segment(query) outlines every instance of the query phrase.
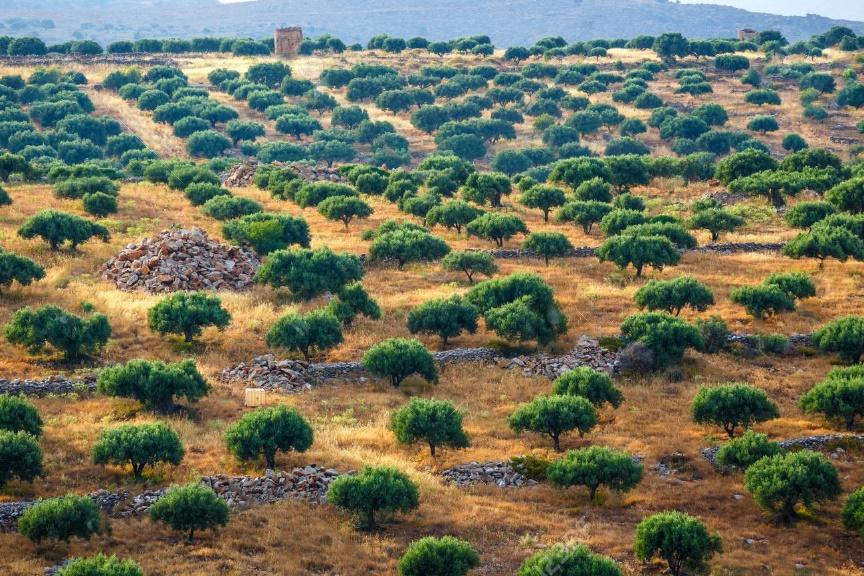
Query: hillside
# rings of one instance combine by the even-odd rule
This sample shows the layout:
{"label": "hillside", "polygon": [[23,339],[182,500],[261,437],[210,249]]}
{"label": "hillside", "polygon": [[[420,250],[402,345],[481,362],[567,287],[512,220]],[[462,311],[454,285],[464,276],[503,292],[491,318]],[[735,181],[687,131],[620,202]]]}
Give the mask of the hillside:
{"label": "hillside", "polygon": [[[15,35],[35,34],[50,42],[64,41],[72,37],[89,38],[104,42],[131,37],[154,37],[212,35],[267,37],[279,25],[302,25],[308,34],[331,33],[348,42],[364,42],[381,31],[403,37],[420,35],[435,39],[448,39],[462,35],[489,34],[498,46],[529,45],[543,36],[560,35],[571,41],[601,38],[628,38],[643,34],[654,35],[669,31],[678,31],[693,38],[734,36],[741,27],[781,30],[791,41],[804,39],[836,25],[848,26],[857,32],[864,32],[864,23],[834,20],[818,16],[792,17],[755,13],[727,6],[678,4],[659,0],[485,0],[469,3],[458,0],[441,0],[431,3],[414,0],[262,0],[239,4],[223,5],[214,0],[190,0],[182,2],[126,0],[37,0],[10,0],[0,6],[0,18]],[[54,28],[46,28],[39,20],[52,19]],[[13,18],[21,18],[27,22],[9,23]]]}

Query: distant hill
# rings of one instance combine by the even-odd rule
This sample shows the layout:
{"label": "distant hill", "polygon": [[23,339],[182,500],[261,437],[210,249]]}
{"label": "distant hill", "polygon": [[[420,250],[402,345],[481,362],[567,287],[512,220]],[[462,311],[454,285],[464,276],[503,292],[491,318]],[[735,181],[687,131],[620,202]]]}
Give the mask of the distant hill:
{"label": "distant hill", "polygon": [[489,34],[497,46],[528,45],[544,36],[561,35],[570,41],[600,38],[628,38],[639,35],[678,31],[692,38],[731,37],[742,27],[781,30],[791,41],[805,39],[836,25],[845,25],[864,35],[864,23],[836,20],[819,16],[792,17],[750,12],[732,7],[701,4],[680,4],[663,0],[438,0],[262,0],[237,4],[221,4],[214,0],[4,0],[0,6],[0,34],[37,35],[51,43],[74,38],[92,38],[101,42],[140,37],[189,37],[205,35],[267,37],[277,25],[302,25],[309,36],[329,32],[350,43],[367,41],[369,37],[382,32],[404,37],[421,35],[431,39],[448,39],[464,35]]}

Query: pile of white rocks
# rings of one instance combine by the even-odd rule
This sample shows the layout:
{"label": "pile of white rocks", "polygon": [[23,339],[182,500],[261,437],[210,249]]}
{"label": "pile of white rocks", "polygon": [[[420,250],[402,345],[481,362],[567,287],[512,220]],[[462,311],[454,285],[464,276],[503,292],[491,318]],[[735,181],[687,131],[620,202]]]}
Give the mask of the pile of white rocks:
{"label": "pile of white rocks", "polygon": [[[312,464],[302,468],[296,468],[289,472],[276,472],[269,470],[262,476],[254,477],[246,476],[238,477],[218,475],[201,478],[202,484],[211,488],[234,509],[242,509],[252,505],[269,504],[285,500],[300,500],[316,504],[323,504],[329,483],[342,474],[337,471]],[[89,495],[107,515],[117,519],[142,515],[165,493],[165,489],[150,490],[134,495],[125,490],[114,492],[102,489],[94,492]],[[36,500],[0,503],[0,530],[10,531],[16,529],[18,519]]]}
{"label": "pile of white rocks", "polygon": [[250,161],[237,164],[233,166],[220,176],[223,187],[247,187],[252,185],[257,167],[257,161]]}
{"label": "pile of white rocks", "polygon": [[525,375],[534,376],[542,376],[553,380],[564,373],[578,367],[587,366],[599,371],[611,373],[615,371],[617,363],[617,354],[602,347],[597,340],[583,335],[578,341],[575,347],[567,354],[560,356],[545,355],[545,354],[519,356],[507,359],[499,359],[497,364],[506,369],[521,369]]}
{"label": "pile of white rocks", "polygon": [[206,232],[198,228],[164,230],[155,237],[127,245],[118,255],[104,264],[101,270],[103,278],[113,281],[120,290],[144,290],[151,293],[164,293],[183,290],[246,290],[253,284],[255,274],[260,262],[254,253],[241,247],[227,245],[209,239]]}
{"label": "pile of white rocks", "polygon": [[458,486],[470,486],[478,484],[493,484],[499,487],[524,487],[538,485],[537,481],[528,478],[513,468],[510,462],[504,461],[492,461],[482,463],[474,462],[458,465],[443,471],[442,475],[446,482]]}
{"label": "pile of white rocks", "polygon": [[78,379],[71,379],[62,375],[53,375],[43,379],[0,379],[0,394],[35,396],[45,396],[53,394],[67,394],[81,390],[89,392],[96,391],[96,373],[85,375]]}

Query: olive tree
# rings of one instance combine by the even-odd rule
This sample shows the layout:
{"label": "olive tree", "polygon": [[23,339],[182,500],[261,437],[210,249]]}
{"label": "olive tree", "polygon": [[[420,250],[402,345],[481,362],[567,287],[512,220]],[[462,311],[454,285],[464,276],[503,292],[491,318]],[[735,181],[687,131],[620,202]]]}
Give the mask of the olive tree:
{"label": "olive tree", "polygon": [[403,228],[382,234],[374,239],[369,250],[370,260],[395,260],[400,271],[406,262],[437,260],[447,255],[450,251],[449,246],[442,240],[424,230],[407,229]]}
{"label": "olive tree", "polygon": [[582,227],[583,231],[586,235],[591,233],[594,224],[598,223],[608,214],[613,210],[612,206],[605,202],[593,200],[566,202],[556,214],[556,219],[560,222],[572,222]]}
{"label": "olive tree", "polygon": [[163,423],[124,425],[102,431],[93,447],[93,455],[94,463],[103,465],[109,463],[120,465],[130,464],[135,478],[140,478],[146,465],[152,467],[161,462],[179,465],[184,455],[183,446],[177,433]]}
{"label": "olive tree", "polygon": [[618,565],[610,558],[595,553],[583,544],[568,546],[558,544],[536,553],[526,559],[521,565],[516,576],[547,576],[551,574],[558,576],[622,576],[623,572]]}
{"label": "olive tree", "polygon": [[458,336],[461,332],[466,331],[473,334],[477,329],[477,321],[479,313],[475,306],[457,294],[449,298],[429,300],[416,307],[409,312],[407,322],[408,329],[411,334],[421,333],[438,335],[446,347],[449,338]]}
{"label": "olive tree", "polygon": [[464,576],[472,569],[480,566],[480,559],[478,553],[468,542],[449,536],[438,538],[429,536],[415,541],[410,544],[399,561],[397,569],[399,576]]}
{"label": "olive tree", "polygon": [[859,535],[864,535],[864,488],[857,488],[847,499],[844,505],[841,516],[844,526],[848,529],[859,533]]}
{"label": "olive tree", "polygon": [[580,437],[593,428],[597,422],[595,409],[591,402],[581,396],[559,395],[539,396],[529,403],[521,404],[511,415],[509,419],[509,425],[517,434],[526,430],[547,435],[552,439],[554,451],[561,452],[560,437],[563,433],[575,430],[579,432]]}
{"label": "olive tree", "polygon": [[864,318],[857,316],[846,316],[834,320],[821,327],[812,335],[814,343],[824,352],[836,352],[844,362],[851,364],[858,363],[864,351]]}
{"label": "olive tree", "polygon": [[37,502],[25,510],[18,520],[18,532],[34,542],[39,543],[45,540],[54,540],[67,542],[73,537],[78,537],[88,541],[92,535],[101,532],[101,520],[98,505],[91,497],[70,494],[65,496],[43,500]]}
{"label": "olive tree", "polygon": [[856,418],[864,416],[864,372],[860,364],[848,367],[832,369],[823,381],[813,387],[802,396],[799,404],[802,410],[807,413],[823,413],[827,418],[837,420],[843,423],[848,431],[853,429]]}
{"label": "olive tree", "polygon": [[107,342],[111,334],[111,329],[107,317],[101,314],[94,314],[85,320],[53,305],[48,305],[34,311],[29,307],[18,309],[4,328],[4,336],[9,343],[23,346],[32,354],[37,354],[45,350],[47,345],[61,353],[64,361],[75,362],[97,353]]}
{"label": "olive tree", "polygon": [[211,529],[215,531],[218,527],[227,525],[229,514],[228,504],[210,488],[198,483],[194,483],[183,486],[173,486],[149,508],[150,519],[154,522],[163,522],[176,531],[187,532],[187,541],[192,543],[195,531]]}
{"label": "olive tree", "polygon": [[713,294],[709,288],[691,276],[681,276],[670,280],[651,280],[645,285],[637,290],[634,296],[635,302],[640,309],[647,309],[651,311],[661,310],[678,316],[683,308],[688,307],[696,311],[702,312],[715,303]]}
{"label": "olive tree", "polygon": [[381,309],[358,281],[343,287],[328,303],[326,310],[338,319],[344,326],[350,326],[356,317],[361,314],[371,319],[381,319]]}
{"label": "olive tree", "polygon": [[234,244],[249,245],[260,255],[266,255],[278,250],[285,249],[292,245],[308,248],[310,241],[309,227],[305,219],[280,213],[258,212],[231,219],[223,224],[223,236]]}
{"label": "olive tree", "polygon": [[308,300],[327,292],[337,292],[345,285],[360,280],[363,271],[360,259],[355,255],[344,253],[336,254],[326,247],[315,249],[290,249],[278,250],[270,253],[256,274],[256,281],[276,287],[287,287],[295,299]]}
{"label": "olive tree", "polygon": [[842,226],[826,225],[826,223],[818,223],[808,232],[800,234],[783,247],[782,254],[794,259],[809,257],[818,259],[820,269],[824,267],[824,263],[827,258],[834,258],[841,262],[847,261],[850,257],[856,260],[864,260],[864,241],[848,229]]}
{"label": "olive tree", "polygon": [[139,401],[146,409],[161,412],[171,411],[174,407],[174,397],[184,397],[189,402],[194,403],[208,394],[211,387],[197,369],[193,361],[189,359],[171,364],[166,364],[160,361],[151,361],[138,359],[122,364],[103,368],[99,373],[97,379],[97,390],[101,393],[111,396],[133,398]]}
{"label": "olive tree", "polygon": [[277,320],[267,333],[266,342],[272,348],[282,348],[292,351],[300,351],[303,355],[307,362],[314,351],[322,352],[332,348],[341,343],[343,339],[341,322],[332,314],[325,309],[318,309],[302,315],[294,313],[286,314]]}
{"label": "olive tree", "polygon": [[747,429],[742,436],[732,439],[720,447],[716,454],[717,463],[723,466],[733,466],[741,469],[745,469],[762,458],[779,454],[781,450],[778,443],[769,441],[765,434],[756,433],[751,429]]}
{"label": "olive tree", "polygon": [[398,512],[407,513],[419,507],[418,487],[406,474],[392,467],[371,467],[367,466],[355,475],[344,475],[335,479],[329,484],[326,496],[327,502],[352,513],[357,517],[362,528],[372,531],[376,526],[376,513],[381,512],[393,513]]}
{"label": "olive tree", "polygon": [[16,232],[21,238],[30,239],[37,236],[48,242],[51,250],[56,250],[65,243],[69,242],[73,251],[81,244],[92,238],[98,238],[105,242],[109,241],[109,230],[105,227],[74,215],[54,210],[45,210],[28,219]]}
{"label": "olive tree", "polygon": [[646,563],[657,556],[667,563],[671,574],[678,576],[687,571],[700,574],[708,573],[709,569],[708,563],[715,554],[722,551],[722,542],[719,535],[709,533],[706,527],[699,519],[679,511],[666,511],[648,517],[641,521],[637,527],[634,551],[636,558]]}
{"label": "olive tree", "polygon": [[28,286],[35,281],[42,280],[45,276],[44,270],[40,265],[26,257],[20,256],[11,252],[6,252],[0,249],[0,288],[7,289],[16,281],[22,286]]}
{"label": "olive tree", "polygon": [[835,498],[842,492],[838,471],[824,455],[808,450],[803,450],[798,452],[785,453],[763,458],[748,467],[745,473],[744,486],[759,505],[765,509],[778,514],[781,519],[788,522],[796,517],[796,506],[800,503],[806,507]]}
{"label": "olive tree", "polygon": [[494,257],[487,252],[471,251],[452,251],[446,255],[442,261],[442,266],[445,270],[452,271],[461,271],[465,273],[468,278],[469,283],[473,284],[473,278],[475,274],[481,274],[490,277],[497,272],[497,267],[494,261]]}
{"label": "olive tree", "polygon": [[41,436],[43,423],[41,418],[35,405],[23,396],[15,396],[8,394],[4,394],[0,396],[0,430],[4,430],[14,432],[22,431],[35,437]]}
{"label": "olive tree", "polygon": [[691,404],[691,411],[694,422],[701,424],[712,424],[721,426],[730,438],[734,437],[735,430],[739,425],[748,428],[756,422],[762,422],[779,417],[779,411],[775,403],[770,400],[765,392],[748,384],[733,383],[724,385],[708,387],[703,387],[698,391]]}
{"label": "olive tree", "polygon": [[702,229],[706,230],[710,233],[712,242],[716,242],[722,232],[733,232],[738,228],[745,224],[745,219],[722,208],[712,208],[695,212],[687,222],[688,226],[693,229]]}
{"label": "olive tree", "polygon": [[433,227],[440,224],[448,229],[453,229],[459,234],[461,234],[463,227],[481,215],[483,211],[462,200],[453,200],[432,207],[426,214],[425,221],[428,226]]}
{"label": "olive tree", "polygon": [[434,459],[437,447],[466,448],[469,444],[469,440],[462,427],[462,416],[450,402],[431,399],[414,398],[409,403],[395,411],[391,416],[389,427],[398,442],[402,444],[411,444],[422,440],[429,446],[431,455]]}
{"label": "olive tree", "polygon": [[809,230],[817,223],[836,213],[836,210],[832,204],[822,201],[807,201],[803,202],[799,202],[788,208],[783,218],[789,226],[802,229]]}
{"label": "olive tree", "polygon": [[4,488],[12,478],[17,478],[23,481],[30,482],[43,474],[43,452],[36,437],[24,430],[15,431],[6,429],[0,429],[0,488]]}
{"label": "olive tree", "polygon": [[346,230],[353,219],[358,218],[368,218],[374,211],[366,202],[355,196],[332,196],[325,199],[318,204],[317,209],[321,215],[330,220],[337,220],[342,222]]}
{"label": "olive tree", "polygon": [[499,247],[503,247],[504,242],[517,234],[528,234],[528,229],[524,222],[516,216],[508,214],[494,213],[486,213],[470,222],[466,228],[469,235],[475,236],[493,241]]}
{"label": "olive tree", "polygon": [[551,258],[562,257],[570,254],[573,250],[573,246],[564,234],[554,232],[536,232],[527,235],[522,245],[523,249],[542,256],[547,267]]}
{"label": "olive tree", "polygon": [[394,388],[399,386],[405,379],[413,374],[417,374],[433,384],[438,382],[438,369],[434,358],[419,341],[411,339],[392,338],[383,341],[369,348],[363,356],[361,363],[364,368],[376,376],[388,378]]}
{"label": "olive tree", "polygon": [[521,199],[521,203],[527,207],[531,208],[540,209],[543,213],[544,221],[548,221],[549,212],[554,208],[565,204],[565,193],[559,188],[554,186],[544,185],[534,185],[523,193]]}
{"label": "olive tree", "polygon": [[594,501],[598,487],[602,485],[619,492],[626,492],[632,489],[641,481],[643,473],[643,465],[635,460],[631,455],[600,446],[593,446],[579,450],[568,451],[565,457],[550,464],[547,470],[547,477],[553,485],[564,488],[572,486],[586,486],[590,492],[590,499]]}
{"label": "olive tree", "polygon": [[225,431],[225,439],[229,452],[239,460],[246,461],[254,460],[263,455],[268,469],[275,469],[276,463],[275,458],[278,451],[285,452],[294,451],[303,453],[308,450],[313,442],[313,431],[310,425],[296,409],[280,405],[275,407],[261,408],[245,414]]}
{"label": "olive tree", "polygon": [[623,269],[632,264],[636,271],[636,278],[641,277],[644,266],[648,265],[660,271],[664,266],[677,264],[680,259],[680,253],[668,238],[660,236],[647,236],[624,234],[610,237],[595,251],[601,262],[611,261]]}
{"label": "olive tree", "polygon": [[182,334],[186,343],[192,342],[195,337],[200,335],[205,327],[213,326],[221,330],[228,326],[231,320],[231,316],[222,306],[219,297],[200,292],[178,292],[165,298],[148,310],[147,316],[149,328],[163,335],[170,334]]}
{"label": "olive tree", "polygon": [[703,341],[698,329],[680,318],[661,312],[649,312],[631,315],[626,318],[620,328],[622,337],[627,344],[638,342],[650,351],[652,363],[655,369],[661,369],[681,361],[687,348],[702,349]]}

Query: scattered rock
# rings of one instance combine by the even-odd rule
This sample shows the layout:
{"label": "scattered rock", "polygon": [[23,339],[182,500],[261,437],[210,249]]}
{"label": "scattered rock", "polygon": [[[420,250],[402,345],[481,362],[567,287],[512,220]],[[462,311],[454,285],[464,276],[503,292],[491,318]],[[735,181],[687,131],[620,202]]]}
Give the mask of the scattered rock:
{"label": "scattered rock", "polygon": [[690,457],[681,452],[674,452],[669,454],[661,456],[658,462],[651,468],[660,476],[666,478],[673,478],[681,480],[701,480],[702,476],[694,465]]}
{"label": "scattered rock", "polygon": [[525,375],[536,376],[542,376],[553,380],[562,374],[578,367],[587,366],[597,370],[611,373],[616,370],[617,362],[617,354],[600,346],[598,341],[587,336],[581,336],[575,347],[569,353],[562,356],[538,355],[525,355],[512,358],[501,358],[497,360],[500,367],[507,369],[521,369]]}
{"label": "scattered rock", "polygon": [[190,230],[178,229],[164,230],[154,238],[145,239],[138,243],[129,244],[115,257],[104,264],[101,270],[104,279],[113,281],[121,291],[144,290],[151,293],[164,293],[182,290],[246,290],[253,284],[254,276],[260,262],[253,252],[240,247],[227,245],[209,239],[204,231],[197,227]]}
{"label": "scattered rock", "polygon": [[237,164],[232,167],[226,172],[220,175],[223,187],[247,187],[252,185],[257,167],[257,161],[249,161]]}
{"label": "scattered rock", "polygon": [[538,482],[528,478],[514,469],[509,461],[492,461],[483,463],[474,462],[458,465],[443,471],[442,475],[446,482],[458,486],[471,486],[477,484],[494,484],[500,487],[519,487],[536,486]]}

